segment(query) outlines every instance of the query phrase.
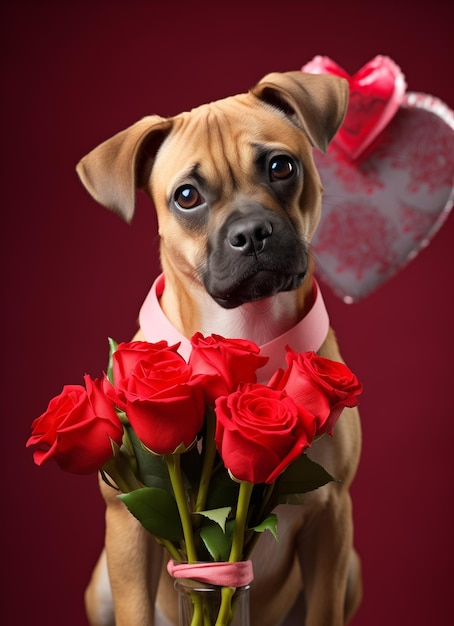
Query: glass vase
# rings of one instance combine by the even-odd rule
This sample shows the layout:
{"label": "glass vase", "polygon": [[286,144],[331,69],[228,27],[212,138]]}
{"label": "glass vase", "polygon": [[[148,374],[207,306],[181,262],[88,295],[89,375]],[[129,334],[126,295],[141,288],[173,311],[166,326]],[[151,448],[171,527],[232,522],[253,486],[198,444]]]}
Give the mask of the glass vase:
{"label": "glass vase", "polygon": [[179,626],[250,626],[249,607],[249,599],[250,585],[237,588],[221,587],[186,579],[179,579],[174,582],[178,594]]}

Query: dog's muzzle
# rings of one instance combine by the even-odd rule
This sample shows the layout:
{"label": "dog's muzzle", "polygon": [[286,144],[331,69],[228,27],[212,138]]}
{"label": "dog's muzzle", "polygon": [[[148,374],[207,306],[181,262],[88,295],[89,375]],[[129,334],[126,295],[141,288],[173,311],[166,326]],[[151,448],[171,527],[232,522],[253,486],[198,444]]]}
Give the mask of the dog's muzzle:
{"label": "dog's muzzle", "polygon": [[279,292],[293,290],[300,286],[304,279],[307,271],[307,253],[303,242],[298,236],[290,222],[268,209],[262,208],[246,214],[238,213],[231,216],[223,226],[215,240],[211,241],[207,264],[203,276],[203,281],[207,291],[219,305],[225,308],[234,308],[245,303],[272,296]]}

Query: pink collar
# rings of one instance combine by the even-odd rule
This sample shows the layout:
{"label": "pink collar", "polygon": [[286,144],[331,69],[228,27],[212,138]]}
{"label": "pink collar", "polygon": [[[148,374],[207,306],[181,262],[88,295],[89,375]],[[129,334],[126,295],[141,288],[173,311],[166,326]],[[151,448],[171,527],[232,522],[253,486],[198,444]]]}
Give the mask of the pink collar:
{"label": "pink collar", "polygon": [[[313,306],[302,320],[293,327],[273,340],[261,346],[261,354],[269,357],[269,361],[260,371],[260,379],[267,381],[278,368],[285,366],[285,348],[288,344],[295,352],[318,351],[325,340],[329,329],[329,318],[320,288],[314,279],[314,287],[315,297]],[[141,329],[148,342],[157,342],[164,339],[170,344],[180,343],[179,353],[187,360],[191,351],[191,341],[177,331],[164,314],[159,304],[159,299],[163,292],[165,284],[164,275],[160,274],[154,282],[141,308],[139,318]]]}

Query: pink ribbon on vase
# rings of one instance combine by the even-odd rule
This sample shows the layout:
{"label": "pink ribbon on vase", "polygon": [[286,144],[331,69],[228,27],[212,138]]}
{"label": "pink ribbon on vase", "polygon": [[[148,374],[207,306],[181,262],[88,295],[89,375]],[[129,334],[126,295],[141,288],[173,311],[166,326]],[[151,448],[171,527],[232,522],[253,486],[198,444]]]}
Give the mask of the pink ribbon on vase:
{"label": "pink ribbon on vase", "polygon": [[219,586],[230,587],[242,587],[251,583],[254,578],[252,564],[250,560],[246,561],[232,562],[215,562],[190,564],[184,563],[176,563],[171,558],[167,565],[167,570],[172,577],[177,578],[193,579],[201,582]]}

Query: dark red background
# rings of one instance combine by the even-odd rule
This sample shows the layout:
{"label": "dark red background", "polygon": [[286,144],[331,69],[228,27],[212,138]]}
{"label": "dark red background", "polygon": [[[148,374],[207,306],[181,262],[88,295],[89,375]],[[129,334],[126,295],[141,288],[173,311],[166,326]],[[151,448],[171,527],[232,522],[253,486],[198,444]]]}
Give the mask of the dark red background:
{"label": "dark red background", "polygon": [[[25,447],[31,424],[65,383],[81,383],[85,371],[97,377],[106,365],[108,335],[123,341],[133,336],[137,311],[158,269],[156,229],[152,208],[141,198],[136,220],[130,228],[91,200],[79,183],[73,168],[80,157],[99,142],[148,113],[173,114],[206,101],[246,90],[268,71],[297,69],[316,54],[327,54],[352,74],[377,54],[388,54],[404,69],[410,90],[430,92],[454,107],[452,8],[445,1],[309,2],[155,2],[95,1],[82,2],[3,2],[1,19],[2,293],[1,514],[2,624],[13,625],[80,626],[85,623],[81,595],[103,539],[103,508],[94,477],[67,476],[54,465],[37,469]],[[363,459],[353,489],[357,545],[364,561],[365,598],[353,626],[447,625],[453,615],[453,458],[452,363],[454,304],[452,287],[454,219],[452,215],[428,248],[393,280],[358,305],[345,305],[325,287],[326,300],[345,356],[366,386],[361,405],[364,433]]]}

